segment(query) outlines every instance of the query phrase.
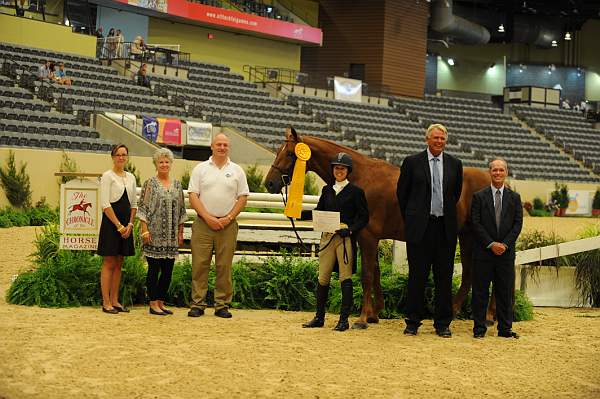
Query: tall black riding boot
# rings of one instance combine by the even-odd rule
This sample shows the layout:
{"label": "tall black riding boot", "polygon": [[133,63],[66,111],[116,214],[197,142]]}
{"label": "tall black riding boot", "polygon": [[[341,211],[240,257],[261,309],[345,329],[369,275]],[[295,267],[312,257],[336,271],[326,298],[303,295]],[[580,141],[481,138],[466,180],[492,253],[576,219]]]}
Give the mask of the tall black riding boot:
{"label": "tall black riding boot", "polygon": [[302,325],[303,328],[315,328],[324,326],[325,314],[325,309],[329,291],[329,285],[324,286],[318,283],[316,293],[316,314],[314,318],[310,321]]}
{"label": "tall black riding boot", "polygon": [[351,279],[347,279],[341,282],[342,301],[339,320],[337,324],[334,328],[334,330],[339,331],[344,331],[349,329],[349,325],[348,318],[350,314],[352,308],[353,302],[353,285]]}

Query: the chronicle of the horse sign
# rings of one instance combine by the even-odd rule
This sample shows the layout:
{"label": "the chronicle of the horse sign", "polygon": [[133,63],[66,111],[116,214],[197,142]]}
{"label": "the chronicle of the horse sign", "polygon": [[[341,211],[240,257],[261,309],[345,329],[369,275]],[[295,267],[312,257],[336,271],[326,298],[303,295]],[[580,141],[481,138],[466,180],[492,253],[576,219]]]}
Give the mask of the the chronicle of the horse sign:
{"label": "the chronicle of the horse sign", "polygon": [[99,186],[96,181],[88,179],[75,179],[61,185],[60,208],[60,234],[61,232],[60,245],[60,249],[83,250],[96,250],[98,241],[99,226],[101,219],[100,195]]}

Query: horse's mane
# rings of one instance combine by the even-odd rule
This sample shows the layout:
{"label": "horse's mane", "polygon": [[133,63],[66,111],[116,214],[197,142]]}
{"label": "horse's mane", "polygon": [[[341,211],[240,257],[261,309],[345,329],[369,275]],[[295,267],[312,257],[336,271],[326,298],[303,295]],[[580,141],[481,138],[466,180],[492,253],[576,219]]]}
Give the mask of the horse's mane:
{"label": "horse's mane", "polygon": [[330,140],[313,136],[305,135],[304,134],[303,139],[309,138],[307,139],[311,140],[324,142],[336,148],[335,152],[344,152],[348,153],[356,164],[371,164],[372,167],[377,164],[381,164],[386,165],[393,168],[397,168],[397,167],[384,160],[373,158],[363,154],[358,151],[346,146],[342,145]]}

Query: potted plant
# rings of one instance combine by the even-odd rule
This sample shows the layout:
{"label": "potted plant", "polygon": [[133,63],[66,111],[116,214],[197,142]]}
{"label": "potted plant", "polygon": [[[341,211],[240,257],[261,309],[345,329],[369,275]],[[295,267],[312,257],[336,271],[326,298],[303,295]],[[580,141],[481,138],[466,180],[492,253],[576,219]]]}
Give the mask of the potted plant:
{"label": "potted plant", "polygon": [[567,209],[569,205],[569,200],[568,189],[566,184],[555,183],[555,190],[551,193],[551,197],[552,201],[557,207],[555,214],[555,216],[564,216]]}
{"label": "potted plant", "polygon": [[592,215],[595,216],[600,216],[600,188],[598,188],[595,193],[592,203]]}

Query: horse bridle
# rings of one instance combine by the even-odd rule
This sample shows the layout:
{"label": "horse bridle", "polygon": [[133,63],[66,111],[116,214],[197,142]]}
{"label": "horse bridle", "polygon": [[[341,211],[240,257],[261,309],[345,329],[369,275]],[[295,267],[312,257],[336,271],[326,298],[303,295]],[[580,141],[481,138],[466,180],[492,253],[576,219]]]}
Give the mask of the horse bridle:
{"label": "horse bridle", "polygon": [[[294,151],[286,150],[286,156],[292,158],[292,161],[287,171],[278,166],[273,163],[270,167],[280,172],[280,177],[284,186],[286,189],[286,197],[283,202],[286,202],[287,196],[287,187],[291,183],[291,179],[293,174],[293,171],[297,157]],[[294,142],[291,140],[285,140],[286,143]],[[287,143],[286,146],[287,149]]]}

